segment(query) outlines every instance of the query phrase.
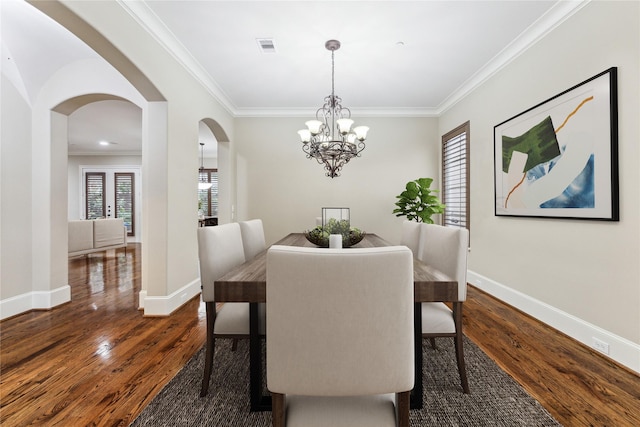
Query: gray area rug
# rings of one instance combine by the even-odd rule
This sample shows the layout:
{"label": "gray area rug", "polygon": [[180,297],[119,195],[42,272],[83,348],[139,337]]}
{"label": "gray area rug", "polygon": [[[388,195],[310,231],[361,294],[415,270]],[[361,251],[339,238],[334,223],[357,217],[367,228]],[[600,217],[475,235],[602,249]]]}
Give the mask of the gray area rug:
{"label": "gray area rug", "polygon": [[[543,407],[469,339],[465,336],[465,358],[471,394],[464,395],[460,385],[452,339],[441,338],[436,340],[438,348],[433,351],[427,340],[423,341],[424,363],[423,371],[424,393],[424,407],[420,410],[411,410],[411,426],[556,426],[560,425]],[[231,352],[230,340],[217,340],[213,372],[208,396],[200,399],[199,394],[204,363],[204,347],[200,350],[151,402],[131,425],[136,426],[210,426],[233,427],[237,426],[264,427],[271,426],[271,412],[249,412],[249,367],[248,340],[240,340],[236,352]]]}

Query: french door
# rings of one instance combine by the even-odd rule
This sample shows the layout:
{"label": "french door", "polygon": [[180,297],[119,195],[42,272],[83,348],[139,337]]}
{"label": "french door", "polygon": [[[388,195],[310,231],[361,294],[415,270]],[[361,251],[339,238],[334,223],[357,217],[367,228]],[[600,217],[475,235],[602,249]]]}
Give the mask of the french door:
{"label": "french door", "polygon": [[136,212],[136,172],[111,169],[95,170],[83,170],[84,186],[83,187],[84,215],[86,219],[111,218],[123,218],[129,236],[135,236]]}

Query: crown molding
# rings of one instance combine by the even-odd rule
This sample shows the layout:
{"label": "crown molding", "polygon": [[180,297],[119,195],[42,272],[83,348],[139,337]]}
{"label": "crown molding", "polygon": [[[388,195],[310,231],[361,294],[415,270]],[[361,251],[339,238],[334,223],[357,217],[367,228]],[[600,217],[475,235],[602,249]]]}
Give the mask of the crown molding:
{"label": "crown molding", "polygon": [[[380,117],[438,117],[451,108],[482,84],[497,73],[558,26],[588,4],[592,0],[560,0],[472,76],[460,86],[436,108],[426,108],[422,109],[406,108],[352,110],[354,116]],[[224,91],[147,5],[145,0],[132,2],[123,0],[116,0],[151,36],[199,82],[204,86],[215,99],[234,117],[307,117],[315,115],[315,109],[279,109],[273,108],[251,109],[239,108],[234,105]]]}
{"label": "crown molding", "polygon": [[94,150],[84,150],[82,151],[68,151],[68,156],[93,156],[91,157],[100,156],[141,156],[142,154],[141,150],[125,150],[107,151],[109,152]]}
{"label": "crown molding", "polygon": [[592,1],[590,0],[563,0],[558,2],[543,15],[526,29],[514,40],[490,60],[479,70],[443,101],[436,110],[439,116],[452,107],[501,70],[569,18]]}
{"label": "crown molding", "polygon": [[116,0],[119,5],[138,23],[177,61],[201,84],[206,88],[209,92],[232,116],[236,116],[237,109],[230,100],[222,88],[218,85],[201,65],[149,7],[145,1],[134,1]]}
{"label": "crown molding", "polygon": [[[419,108],[370,108],[366,109],[350,108],[351,113],[351,117],[437,117],[438,113],[435,109]],[[290,109],[269,108],[253,109],[249,109],[237,108],[235,116],[239,117],[315,117],[318,108]]]}

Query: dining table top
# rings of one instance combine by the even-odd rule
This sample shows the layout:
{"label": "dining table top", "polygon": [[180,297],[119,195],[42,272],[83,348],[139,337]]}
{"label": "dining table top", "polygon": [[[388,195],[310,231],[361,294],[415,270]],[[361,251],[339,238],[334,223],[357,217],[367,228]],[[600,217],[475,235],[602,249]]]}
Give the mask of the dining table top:
{"label": "dining table top", "polygon": [[[252,259],[236,267],[214,282],[214,298],[216,302],[242,302],[259,303],[266,302],[266,257],[267,249]],[[414,258],[414,296],[415,302],[457,301],[458,283],[450,277],[416,258]],[[289,246],[318,247],[316,245],[308,241],[303,233],[291,233],[274,244]],[[391,246],[393,245],[375,234],[366,233],[362,241],[351,248],[362,248]]]}

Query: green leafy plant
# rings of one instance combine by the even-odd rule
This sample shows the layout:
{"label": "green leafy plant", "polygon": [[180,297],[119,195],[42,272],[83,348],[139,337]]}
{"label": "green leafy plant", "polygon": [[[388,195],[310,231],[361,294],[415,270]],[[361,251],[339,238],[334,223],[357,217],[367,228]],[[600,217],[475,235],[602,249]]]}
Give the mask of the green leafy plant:
{"label": "green leafy plant", "polygon": [[408,182],[404,191],[399,195],[395,197],[399,200],[394,204],[398,207],[392,211],[397,217],[406,216],[408,220],[412,220],[433,224],[432,215],[443,213],[445,206],[434,193],[438,193],[438,190],[429,188],[434,180],[431,178],[419,178]]}

